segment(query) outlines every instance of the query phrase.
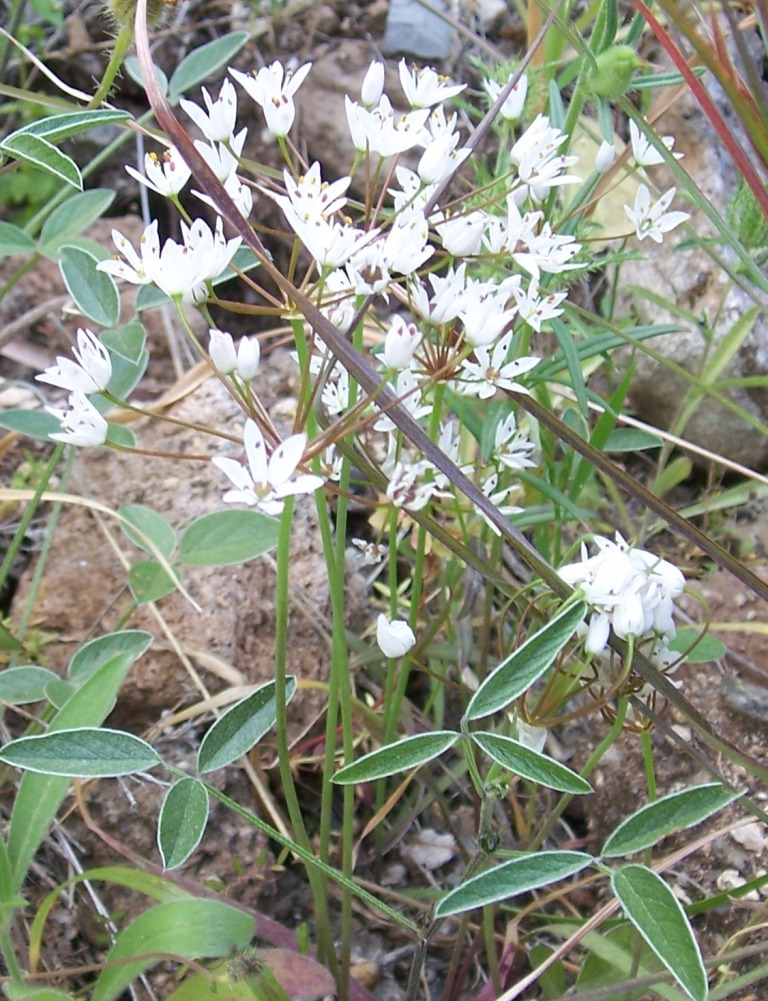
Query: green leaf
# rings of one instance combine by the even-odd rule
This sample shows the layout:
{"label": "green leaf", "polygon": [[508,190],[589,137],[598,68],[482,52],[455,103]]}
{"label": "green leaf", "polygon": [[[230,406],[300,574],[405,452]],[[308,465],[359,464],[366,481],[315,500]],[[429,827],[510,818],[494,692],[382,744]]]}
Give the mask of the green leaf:
{"label": "green leaf", "polygon": [[86,251],[71,245],[61,246],[60,270],[67,289],[79,311],[85,316],[101,326],[110,327],[117,323],[120,313],[120,304],[119,295],[114,281],[110,275],[96,270],[97,258]]}
{"label": "green leaf", "polygon": [[99,727],[80,727],[80,728],[19,738],[5,745],[0,751],[0,760],[19,768],[41,774],[78,778],[101,777],[114,777],[142,772],[162,762],[160,757],[147,742],[129,733]]}
{"label": "green leaf", "polygon": [[67,673],[69,678],[80,683],[91,676],[118,654],[129,659],[131,665],[148,649],[153,640],[152,634],[142,630],[125,630],[113,632],[89,641],[77,650],[68,664]]}
{"label": "green leaf", "polygon": [[435,911],[435,918],[441,918],[501,901],[542,886],[546,886],[579,872],[594,861],[591,856],[580,852],[558,851],[543,851],[518,857],[475,876],[447,894],[438,904]]}
{"label": "green leaf", "polygon": [[8,1001],[71,1001],[71,995],[59,990],[50,987],[32,986],[26,984],[12,983],[6,983],[3,988]]}
{"label": "green leaf", "polygon": [[[28,866],[43,840],[69,787],[69,779],[57,776],[40,775],[28,772],[23,775],[15,796],[8,838],[8,853],[14,877],[14,890],[18,890],[24,881]],[[113,708],[117,692],[134,660],[130,655],[117,654],[103,664],[72,696],[49,724],[48,734],[78,726],[98,726]]]}
{"label": "green leaf", "polygon": [[218,38],[195,49],[181,61],[172,76],[168,88],[168,101],[173,106],[185,92],[199,83],[212,77],[220,68],[229,63],[248,41],[250,34],[246,31],[239,31]]}
{"label": "green leaf", "polygon": [[156,601],[176,591],[176,582],[161,565],[152,560],[144,560],[132,565],[128,572],[128,583],[135,600],[139,604]]}
{"label": "green leaf", "polygon": [[519,647],[488,676],[476,691],[467,708],[466,719],[473,720],[485,717],[508,706],[528,689],[551,665],[560,651],[572,636],[586,613],[586,604],[579,602],[569,606]]}
{"label": "green leaf", "polygon": [[144,356],[147,337],[145,327],[141,322],[136,320],[115,329],[102,333],[101,340],[113,355],[117,355],[134,364],[138,364]]}
{"label": "green leaf", "polygon": [[721,785],[713,783],[697,786],[667,795],[643,807],[624,820],[607,839],[602,854],[605,858],[629,855],[654,845],[664,837],[676,831],[686,829],[702,821],[717,812],[742,795],[725,790]]}
{"label": "green leaf", "polygon": [[[136,448],[136,439],[131,429],[123,425],[117,424],[109,424],[106,441],[111,444],[124,448]],[[91,402],[95,402],[94,398]]]}
{"label": "green leaf", "polygon": [[[137,57],[132,55],[127,57],[123,64],[123,70],[143,89],[144,85],[141,68],[138,61]],[[162,94],[167,96],[168,88],[168,78],[162,69],[153,63],[152,69]]]}
{"label": "green leaf", "polygon": [[471,739],[493,760],[508,770],[546,787],[576,794],[592,793],[592,788],[588,782],[570,769],[547,756],[526,746],[517,740],[488,732],[480,731],[471,733]]}
{"label": "green leaf", "polygon": [[0,672],[0,700],[12,705],[21,705],[40,701],[45,698],[45,686],[53,680],[58,680],[58,676],[51,671],[35,665],[27,665],[14,668],[8,668]]}
{"label": "green leaf", "polygon": [[254,933],[255,920],[239,909],[219,901],[200,899],[190,899],[160,904],[143,913],[121,932],[109,953],[92,995],[92,1001],[114,1001],[132,981],[148,968],[161,961],[157,954],[168,953],[183,959],[220,958],[245,949]]}
{"label": "green leaf", "polygon": [[708,990],[707,976],[695,938],[682,906],[658,874],[642,865],[630,864],[613,873],[611,881],[613,891],[622,906],[627,917],[660,960],[694,1001],[706,1001]]}
{"label": "green leaf", "polygon": [[339,784],[351,784],[368,781],[396,774],[404,773],[437,757],[456,743],[460,735],[453,731],[437,731],[432,733],[417,734],[380,748],[341,768],[333,777],[333,782]]}
{"label": "green leaf", "polygon": [[279,524],[276,519],[256,511],[233,509],[213,513],[196,519],[183,533],[180,543],[180,563],[191,566],[223,566],[243,563],[277,547]]}
{"label": "green leaf", "polygon": [[36,243],[25,231],[10,223],[0,221],[0,258],[29,253],[36,249]]}
{"label": "green leaf", "polygon": [[662,439],[658,436],[640,429],[628,427],[614,429],[610,434],[604,446],[603,451],[616,453],[633,452],[650,449],[659,448],[663,445]]}
{"label": "green leaf", "polygon": [[0,143],[0,150],[13,158],[24,161],[44,171],[82,191],[82,176],[74,161],[57,149],[55,145],[43,138],[17,131]]}
{"label": "green leaf", "polygon": [[24,651],[23,645],[15,638],[10,630],[0,621],[0,650],[21,653]]}
{"label": "green leaf", "polygon": [[162,859],[164,869],[169,870],[181,866],[197,847],[204,833],[209,813],[209,799],[207,790],[202,783],[190,776],[179,780],[167,791],[158,820],[158,845]]}
{"label": "green leaf", "polygon": [[72,696],[76,690],[75,686],[57,677],[47,683],[44,690],[45,697],[55,709],[62,709]]}
{"label": "green leaf", "polygon": [[686,663],[693,664],[706,663],[718,660],[725,656],[726,650],[725,646],[719,638],[710,633],[701,633],[699,628],[691,626],[685,626],[677,629],[675,636],[668,646],[675,653],[686,653]]}
{"label": "green leaf", "polygon": [[[147,506],[137,504],[122,506],[117,512],[131,524],[121,523],[121,528],[134,544],[145,551],[152,552],[147,546],[146,539],[149,539],[166,559],[170,558],[176,546],[176,536],[173,528],[164,517]],[[139,531],[134,531],[131,526]]]}
{"label": "green leaf", "polygon": [[40,119],[21,128],[11,135],[8,140],[18,135],[30,135],[44,138],[53,143],[58,142],[97,127],[128,121],[132,117],[128,112],[112,110],[86,110],[76,112],[59,114]]}
{"label": "green leaf", "polygon": [[76,236],[102,215],[114,200],[115,192],[109,189],[96,188],[70,197],[51,212],[43,224],[40,235],[41,252],[48,256],[54,256],[60,246],[65,242]]}
{"label": "green leaf", "polygon": [[[203,738],[198,753],[198,771],[203,774],[219,769],[237,760],[249,751],[275,723],[277,716],[277,707],[275,699],[275,682],[271,681],[260,687],[229,709],[213,724]],[[288,676],[286,684],[286,702],[290,701],[297,689],[296,677]]]}
{"label": "green leaf", "polygon": [[58,433],[61,429],[61,423],[50,414],[42,410],[30,410],[18,408],[14,408],[4,411],[0,411],[0,427],[17,432],[31,438],[48,441],[50,433]]}

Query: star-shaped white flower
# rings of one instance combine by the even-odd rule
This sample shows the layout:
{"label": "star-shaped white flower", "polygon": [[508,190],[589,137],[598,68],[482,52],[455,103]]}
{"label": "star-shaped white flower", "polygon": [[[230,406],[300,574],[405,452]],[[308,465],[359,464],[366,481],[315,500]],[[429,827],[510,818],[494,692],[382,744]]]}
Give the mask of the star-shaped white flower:
{"label": "star-shaped white flower", "polygon": [[77,348],[73,349],[77,362],[65,357],[57,356],[56,365],[48,368],[42,373],[36,376],[37,380],[74,392],[85,394],[99,393],[106,389],[112,376],[112,366],[109,354],[99,339],[89,330],[80,327],[77,332]]}
{"label": "star-shaped white flower", "polygon": [[106,441],[108,430],[108,423],[83,392],[73,392],[68,399],[69,409],[46,408],[61,424],[62,428],[61,432],[49,434],[51,439],[78,446],[100,446]]}
{"label": "star-shaped white flower", "polygon": [[269,457],[262,432],[253,420],[247,419],[244,430],[244,440],[247,462],[246,466],[229,457],[216,456],[211,460],[228,478],[236,489],[225,492],[223,499],[225,503],[244,503],[250,506],[256,506],[269,515],[278,516],[283,510],[285,497],[314,491],[323,485],[323,480],[320,476],[296,472],[305,450],[307,439],[305,434],[294,435],[284,440]]}
{"label": "star-shaped white flower", "polygon": [[188,99],[181,99],[180,104],[183,109],[192,119],[209,142],[228,142],[234,133],[237,111],[237,97],[236,90],[231,81],[225,79],[222,84],[218,99],[214,102],[205,87],[201,89],[207,109],[207,113],[198,105]]}
{"label": "star-shaped white flower", "polygon": [[263,67],[254,75],[246,74],[230,67],[230,73],[238,81],[257,104],[262,108],[269,131],[278,138],[286,137],[291,128],[295,115],[295,107],[293,97],[310,70],[311,63],[302,65],[295,72],[287,71],[277,60],[270,66]]}
{"label": "star-shaped white flower", "polygon": [[130,165],[126,166],[126,171],[140,183],[164,197],[176,197],[184,187],[191,176],[191,171],[174,146],[163,152],[161,157],[154,153],[147,153],[144,158],[145,176]]}
{"label": "star-shaped white flower", "polygon": [[635,228],[638,240],[642,240],[648,237],[660,245],[663,241],[663,235],[675,228],[689,218],[689,214],[681,211],[666,212],[675,195],[677,188],[671,188],[660,197],[655,203],[651,203],[650,191],[646,185],[640,185],[636,195],[633,207],[624,206],[625,212]]}

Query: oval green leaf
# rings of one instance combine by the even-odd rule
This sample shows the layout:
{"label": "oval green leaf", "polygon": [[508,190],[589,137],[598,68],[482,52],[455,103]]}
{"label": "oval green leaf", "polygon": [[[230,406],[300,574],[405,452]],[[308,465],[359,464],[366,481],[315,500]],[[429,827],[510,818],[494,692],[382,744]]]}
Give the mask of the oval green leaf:
{"label": "oval green leaf", "polygon": [[158,845],[165,870],[169,870],[181,866],[198,846],[205,830],[209,813],[209,797],[205,785],[190,776],[179,780],[167,791],[158,820]]}
{"label": "oval green leaf", "polygon": [[[277,709],[275,697],[275,682],[271,681],[260,687],[227,710],[211,727],[202,739],[198,754],[198,772],[204,774],[226,766],[237,760],[249,751],[268,731],[276,723]],[[286,681],[286,704],[294,696],[297,685],[296,678],[289,675]]]}
{"label": "oval green leaf", "polygon": [[29,410],[18,408],[13,408],[0,413],[0,426],[9,430],[18,432],[28,437],[48,441],[50,434],[61,432],[61,423],[52,415],[42,410]]}
{"label": "oval green leaf", "polygon": [[68,677],[80,683],[100,669],[105,664],[118,654],[128,659],[129,665],[139,658],[149,647],[153,640],[152,634],[142,630],[124,630],[110,633],[92,640],[82,646],[72,657],[67,668]]}
{"label": "oval green leaf", "polygon": [[15,225],[4,221],[0,221],[0,258],[29,253],[35,250],[37,244],[26,232]]}
{"label": "oval green leaf", "polygon": [[276,547],[278,542],[279,524],[277,520],[259,512],[238,509],[217,512],[197,518],[184,532],[181,538],[179,550],[181,563],[191,566],[224,566],[238,564],[254,558]]}
{"label": "oval green leaf", "polygon": [[161,961],[157,954],[173,954],[182,959],[193,959],[226,957],[246,948],[254,934],[255,921],[241,910],[219,901],[192,898],[158,905],[140,915],[120,934],[107,956],[105,968],[100,975],[92,996],[92,1001],[114,1001],[132,981],[145,970]]}
{"label": "oval green leaf", "polygon": [[431,733],[417,734],[380,748],[352,763],[341,768],[333,777],[333,782],[339,784],[350,784],[369,781],[409,771],[437,757],[456,743],[460,735],[453,731],[438,731]]}
{"label": "oval green leaf", "polygon": [[603,452],[617,453],[634,452],[662,447],[663,443],[659,436],[643,430],[629,427],[623,427],[611,431],[603,447]]}
{"label": "oval green leaf", "polygon": [[184,93],[199,83],[209,78],[220,68],[230,62],[248,41],[250,34],[246,31],[238,31],[214,40],[195,49],[181,61],[171,77],[168,87],[168,103],[175,104]]}
{"label": "oval green leaf", "polygon": [[115,198],[115,191],[103,188],[96,188],[74,195],[53,210],[43,224],[40,234],[41,252],[47,256],[54,256],[61,245],[79,234],[105,212]]}
{"label": "oval green leaf", "polygon": [[47,669],[34,665],[27,665],[14,668],[9,668],[0,672],[0,700],[12,705],[21,705],[39,701],[45,698],[45,687],[52,681],[59,680],[57,675]]}
{"label": "oval green leaf", "polygon": [[447,894],[439,903],[435,911],[436,919],[505,900],[538,887],[546,886],[579,872],[594,861],[591,856],[580,852],[558,851],[545,851],[518,857],[493,868],[474,877]]}
{"label": "oval green leaf", "polygon": [[[146,551],[151,552],[147,544],[147,538],[167,560],[175,550],[176,538],[174,530],[167,520],[157,512],[146,506],[138,504],[122,506],[118,512],[129,524],[122,522],[120,527],[136,546]],[[138,532],[131,529],[138,529]]]}
{"label": "oval green leaf", "polygon": [[161,763],[160,757],[148,743],[129,733],[96,727],[83,727],[20,738],[5,745],[0,752],[0,760],[27,771],[50,776],[64,776],[76,778],[113,777],[141,772]]}
{"label": "oval green leaf", "polygon": [[161,565],[152,560],[146,560],[138,562],[130,567],[128,573],[128,581],[131,592],[137,604],[157,601],[176,591],[176,582]]}
{"label": "oval green leaf", "polygon": [[706,663],[720,659],[725,656],[726,650],[725,646],[719,638],[710,633],[702,634],[701,629],[691,626],[681,626],[677,631],[669,646],[673,652],[686,654],[685,661],[689,664],[695,664]]}
{"label": "oval green leaf", "polygon": [[586,613],[586,604],[579,602],[569,606],[554,619],[532,636],[495,669],[482,683],[470,701],[466,715],[467,720],[474,720],[485,717],[506,707],[526,691],[551,665],[560,651],[572,636]]}
{"label": "oval green leaf", "polygon": [[101,340],[113,355],[119,356],[127,361],[137,365],[142,361],[145,351],[147,336],[145,327],[141,322],[136,320],[123,325],[113,330],[105,331],[101,336]]}
{"label": "oval green leaf", "polygon": [[81,191],[83,186],[81,174],[74,161],[46,139],[26,133],[17,132],[5,139],[0,145],[0,150],[12,157],[26,162],[35,167],[41,169]]}
{"label": "oval green leaf", "polygon": [[130,120],[131,116],[128,112],[113,110],[84,110],[49,116],[24,126],[7,138],[11,139],[18,135],[30,135],[44,138],[53,144],[94,128]]}
{"label": "oval green leaf", "polygon": [[681,904],[658,874],[642,865],[630,864],[613,873],[611,881],[613,891],[622,906],[627,917],[660,960],[694,1001],[706,1001],[708,990],[707,976],[696,940]]}
{"label": "oval green leaf", "polygon": [[480,731],[471,733],[472,740],[494,761],[511,772],[544,786],[560,791],[578,794],[587,794],[593,792],[590,784],[575,772],[546,755],[527,747],[515,739],[488,732]]}
{"label": "oval green leaf", "polygon": [[630,855],[654,845],[664,837],[676,831],[685,829],[699,823],[720,810],[743,794],[729,791],[719,784],[712,783],[697,786],[667,795],[641,808],[622,822],[607,839],[601,855],[606,858]]}
{"label": "oval green leaf", "polygon": [[97,258],[88,252],[72,245],[61,246],[59,267],[67,289],[77,308],[83,315],[101,326],[110,327],[117,323],[120,313],[120,304],[119,295],[114,281],[110,275],[96,270]]}

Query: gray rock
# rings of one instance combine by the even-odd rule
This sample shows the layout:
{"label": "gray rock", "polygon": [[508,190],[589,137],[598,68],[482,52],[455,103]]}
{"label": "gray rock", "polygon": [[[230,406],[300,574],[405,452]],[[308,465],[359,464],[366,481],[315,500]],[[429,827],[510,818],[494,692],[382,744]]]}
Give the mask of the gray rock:
{"label": "gray rock", "polygon": [[[391,0],[382,48],[384,53],[389,56],[401,54],[411,55],[423,59],[441,61],[447,58],[451,52],[454,34],[453,29],[447,21],[423,5],[417,0]],[[443,0],[431,0],[433,7],[447,12],[447,6]]]}

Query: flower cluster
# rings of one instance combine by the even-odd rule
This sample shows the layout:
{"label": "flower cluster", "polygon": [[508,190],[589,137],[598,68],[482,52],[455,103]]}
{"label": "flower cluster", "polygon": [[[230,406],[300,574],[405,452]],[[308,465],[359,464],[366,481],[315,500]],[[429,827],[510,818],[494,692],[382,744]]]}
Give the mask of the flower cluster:
{"label": "flower cluster", "polygon": [[55,440],[79,446],[93,446],[105,444],[109,425],[94,404],[88,399],[88,395],[104,393],[112,377],[112,363],[108,351],[94,333],[82,327],[77,332],[77,347],[72,351],[77,361],[59,355],[55,364],[37,376],[37,380],[67,390],[70,394],[68,401],[69,409],[46,408],[61,423],[61,431],[50,435]]}
{"label": "flower cluster", "polygon": [[593,611],[586,631],[585,646],[586,651],[599,657],[607,654],[610,632],[623,639],[633,637],[640,643],[650,641],[648,654],[661,668],[669,664],[669,644],[675,633],[674,616],[674,602],[683,592],[685,580],[680,570],[669,562],[641,549],[630,547],[618,533],[614,541],[597,535],[594,540],[598,552],[590,556],[586,547],[582,545],[581,560],[560,568],[559,573],[562,579],[579,590]]}

